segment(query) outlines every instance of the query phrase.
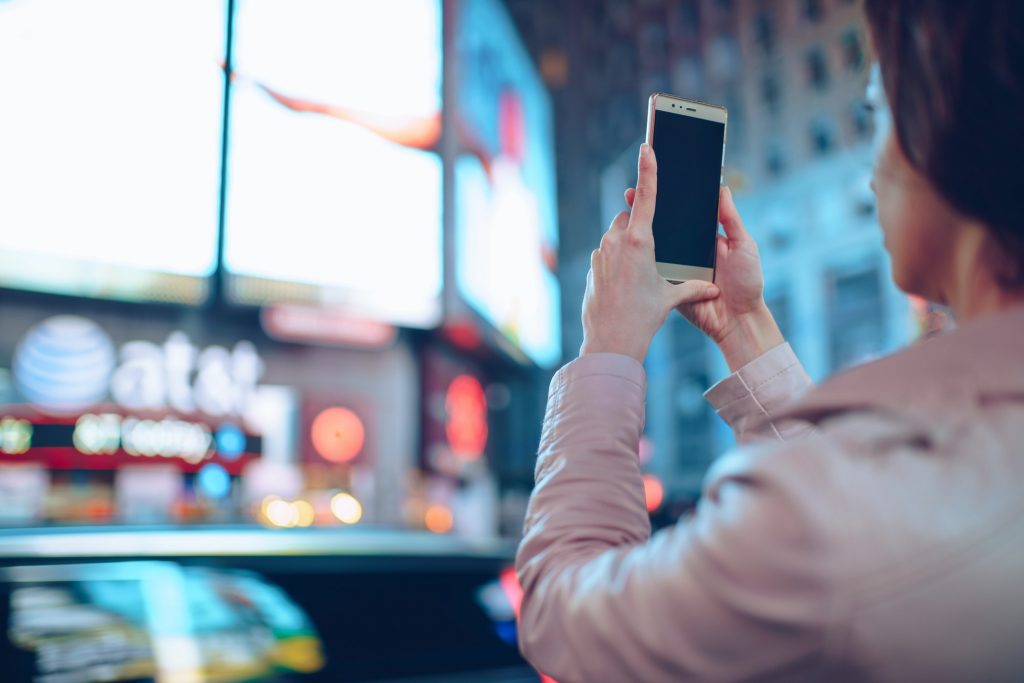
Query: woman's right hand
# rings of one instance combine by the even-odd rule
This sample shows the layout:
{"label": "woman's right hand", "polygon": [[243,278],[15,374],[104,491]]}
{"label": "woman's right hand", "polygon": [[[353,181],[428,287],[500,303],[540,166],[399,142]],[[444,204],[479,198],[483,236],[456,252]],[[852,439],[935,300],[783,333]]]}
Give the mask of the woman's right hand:
{"label": "woman's right hand", "polygon": [[[743,225],[729,189],[725,186],[720,191],[719,220],[726,234],[717,237],[716,284],[722,293],[717,298],[680,305],[679,312],[715,342],[722,352],[731,370],[735,371],[784,341],[777,325],[763,298],[764,280],[757,245]],[[626,202],[631,207],[636,193],[631,187],[626,193]]]}

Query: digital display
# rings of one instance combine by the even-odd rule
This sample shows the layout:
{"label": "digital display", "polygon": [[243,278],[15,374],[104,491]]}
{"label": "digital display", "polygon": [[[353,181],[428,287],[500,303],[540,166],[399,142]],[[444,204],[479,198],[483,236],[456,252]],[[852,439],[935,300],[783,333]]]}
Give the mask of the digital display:
{"label": "digital display", "polygon": [[658,195],[653,226],[657,262],[710,268],[714,267],[718,220],[717,216],[725,127],[723,123],[656,110],[652,147],[657,155],[658,173]]}
{"label": "digital display", "polygon": [[3,101],[0,122],[0,287],[132,300],[159,300],[196,303],[204,299],[216,264],[223,104],[226,3],[222,0],[10,0],[0,3],[0,89]]}
{"label": "digital display", "polygon": [[467,303],[537,364],[551,367],[561,356],[560,290],[556,276],[558,232],[551,106],[547,92],[503,7],[493,0],[462,2],[457,42],[458,74],[455,130],[460,152],[455,164],[456,282],[460,293]]}
{"label": "digital display", "polygon": [[0,623],[8,626],[0,634],[0,658],[5,664],[5,681],[218,681],[224,683],[264,680],[293,680],[319,671],[325,664],[323,647],[314,625],[303,610],[280,588],[254,572],[178,565],[170,562],[130,561],[81,564],[0,567]]}
{"label": "digital display", "polygon": [[441,130],[441,0],[239,0],[236,7],[229,137],[225,253],[229,298],[242,304],[289,303],[324,304],[362,318],[418,327],[429,327],[439,322],[442,281],[442,162],[438,152]]}

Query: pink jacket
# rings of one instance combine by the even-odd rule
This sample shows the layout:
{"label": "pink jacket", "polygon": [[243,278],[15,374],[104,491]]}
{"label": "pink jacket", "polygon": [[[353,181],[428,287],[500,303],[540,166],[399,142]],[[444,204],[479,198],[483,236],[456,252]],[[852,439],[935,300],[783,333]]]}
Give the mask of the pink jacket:
{"label": "pink jacket", "polygon": [[950,334],[841,375],[815,389],[787,344],[772,350],[712,388],[706,396],[735,430],[742,446],[718,459],[707,474],[701,503],[693,517],[651,536],[636,454],[644,420],[645,376],[640,363],[611,353],[584,356],[561,369],[552,381],[533,494],[516,565],[524,591],[519,644],[528,661],[561,683],[719,681],[1024,681],[1024,309],[976,321]]}

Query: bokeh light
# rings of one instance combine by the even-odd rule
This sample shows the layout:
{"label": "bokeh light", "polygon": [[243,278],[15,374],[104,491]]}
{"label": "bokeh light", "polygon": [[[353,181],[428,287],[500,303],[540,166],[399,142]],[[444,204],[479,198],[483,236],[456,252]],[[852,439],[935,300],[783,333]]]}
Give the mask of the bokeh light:
{"label": "bokeh light", "polygon": [[290,503],[293,509],[296,522],[296,526],[303,527],[308,527],[312,525],[315,519],[315,510],[311,503],[305,500],[300,499]]}
{"label": "bokeh light", "polygon": [[273,497],[265,500],[262,509],[263,516],[270,525],[283,528],[288,528],[296,526],[298,522],[298,512],[289,502],[279,498]]}
{"label": "bokeh light", "polygon": [[453,526],[453,517],[450,509],[443,505],[434,504],[428,507],[424,517],[424,522],[427,529],[432,532],[437,533],[445,533],[451,530]]}
{"label": "bokeh light", "polygon": [[210,499],[219,500],[227,496],[231,488],[231,479],[229,474],[223,466],[215,463],[208,463],[199,470],[196,476],[196,486],[201,493]]}
{"label": "bokeh light", "polygon": [[342,492],[332,497],[331,502],[331,511],[338,520],[346,524],[355,524],[359,522],[363,514],[363,509],[361,504],[355,497],[348,493]]}
{"label": "bokeh light", "polygon": [[660,480],[654,474],[645,474],[643,477],[643,485],[647,511],[652,512],[658,509],[662,504],[664,497],[664,488]]}
{"label": "bokeh light", "polygon": [[223,457],[229,460],[235,460],[245,451],[246,443],[245,435],[239,427],[231,423],[225,423],[217,430],[215,438],[218,453]]}
{"label": "bokeh light", "polygon": [[452,451],[457,457],[467,460],[476,460],[482,456],[487,443],[488,431],[486,394],[479,380],[470,375],[459,375],[449,386],[446,398],[446,435]]}
{"label": "bokeh light", "polygon": [[323,410],[314,420],[311,427],[311,438],[315,451],[326,460],[337,463],[346,463],[357,457],[365,444],[365,428],[362,420],[350,409],[339,407],[333,407]]}
{"label": "bokeh light", "polygon": [[653,456],[655,451],[655,447],[654,444],[650,438],[646,436],[642,436],[639,442],[638,455],[640,464],[643,465],[649,462]]}

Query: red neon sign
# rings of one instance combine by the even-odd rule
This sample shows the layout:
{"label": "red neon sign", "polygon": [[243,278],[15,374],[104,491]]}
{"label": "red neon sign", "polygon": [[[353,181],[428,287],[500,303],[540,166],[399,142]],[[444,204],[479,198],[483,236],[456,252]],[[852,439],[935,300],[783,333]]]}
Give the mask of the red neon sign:
{"label": "red neon sign", "polygon": [[446,411],[447,415],[446,434],[451,449],[457,457],[467,460],[478,460],[483,454],[488,439],[487,405],[485,392],[479,380],[470,375],[460,375],[449,386],[446,398]]}

